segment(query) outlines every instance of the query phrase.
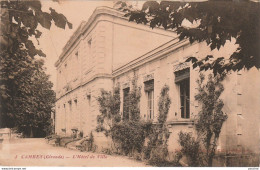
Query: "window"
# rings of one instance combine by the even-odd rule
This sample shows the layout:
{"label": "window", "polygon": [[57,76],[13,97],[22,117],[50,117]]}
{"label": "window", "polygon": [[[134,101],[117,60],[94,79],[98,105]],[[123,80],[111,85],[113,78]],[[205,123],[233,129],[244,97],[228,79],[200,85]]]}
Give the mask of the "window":
{"label": "window", "polygon": [[145,90],[147,99],[147,112],[146,116],[147,120],[152,120],[154,117],[154,80],[150,80],[146,82],[145,83],[145,88],[144,86]]}
{"label": "window", "polygon": [[75,106],[77,109],[77,99],[74,100]]}
{"label": "window", "polygon": [[91,50],[92,42],[92,38],[88,40],[88,46],[89,54],[91,54]]}
{"label": "window", "polygon": [[175,72],[175,83],[179,86],[180,102],[181,118],[188,119],[190,118],[190,77],[189,79],[190,73],[189,68],[182,70]]}
{"label": "window", "polygon": [[88,40],[88,45],[90,49],[92,42],[92,38]]}
{"label": "window", "polygon": [[184,118],[190,118],[190,83],[189,79],[187,79],[180,82],[180,95],[181,111],[181,117]]}
{"label": "window", "polygon": [[87,68],[89,69],[93,66],[94,66],[92,62],[92,38],[90,38],[87,42],[87,48],[86,46],[87,50],[87,53],[86,57],[87,55],[87,61],[86,59],[87,63]]}
{"label": "window", "polygon": [[68,100],[69,106],[69,110],[72,111],[72,104],[71,99],[69,102]]}
{"label": "window", "polygon": [[78,50],[75,54],[76,58],[77,60],[78,58]]}
{"label": "window", "polygon": [[91,112],[91,95],[89,93],[87,96],[88,107],[87,114],[90,114]]}
{"label": "window", "polygon": [[129,87],[124,89],[123,90],[123,120],[129,120],[129,93],[130,89]]}

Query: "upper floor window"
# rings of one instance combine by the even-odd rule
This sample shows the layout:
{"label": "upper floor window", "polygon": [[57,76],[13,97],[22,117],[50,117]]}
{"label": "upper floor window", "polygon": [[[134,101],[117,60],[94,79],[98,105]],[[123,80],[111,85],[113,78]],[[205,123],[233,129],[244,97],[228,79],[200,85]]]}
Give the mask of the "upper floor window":
{"label": "upper floor window", "polygon": [[145,90],[147,101],[147,114],[145,116],[147,120],[153,120],[154,118],[154,80],[150,80],[146,82],[145,83],[144,90]]}
{"label": "upper floor window", "polygon": [[92,48],[92,38],[88,40],[88,51],[91,56]]}
{"label": "upper floor window", "polygon": [[181,114],[181,118],[187,119],[190,118],[190,72],[189,68],[186,68],[186,69],[175,72],[175,82],[179,87],[180,105]]}
{"label": "upper floor window", "polygon": [[92,42],[92,38],[88,40],[88,48],[91,49]]}
{"label": "upper floor window", "polygon": [[72,100],[68,101],[69,105],[69,110],[72,111],[72,101],[70,101]]}
{"label": "upper floor window", "polygon": [[77,99],[74,100],[75,106],[77,109],[77,103],[78,103]]}

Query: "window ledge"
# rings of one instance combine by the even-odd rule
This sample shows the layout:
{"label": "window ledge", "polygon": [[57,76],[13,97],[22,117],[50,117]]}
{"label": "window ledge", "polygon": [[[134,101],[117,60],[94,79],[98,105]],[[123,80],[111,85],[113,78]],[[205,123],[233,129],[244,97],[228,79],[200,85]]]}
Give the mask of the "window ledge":
{"label": "window ledge", "polygon": [[187,120],[176,120],[167,122],[167,125],[193,125],[194,123],[194,121],[189,119]]}

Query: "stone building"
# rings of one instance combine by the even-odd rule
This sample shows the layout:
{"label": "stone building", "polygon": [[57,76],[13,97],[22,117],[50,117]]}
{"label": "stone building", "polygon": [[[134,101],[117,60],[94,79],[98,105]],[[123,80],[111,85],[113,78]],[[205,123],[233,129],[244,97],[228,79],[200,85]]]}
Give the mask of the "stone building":
{"label": "stone building", "polygon": [[[65,46],[62,53],[55,65],[57,68],[57,89],[56,93],[57,97],[55,123],[55,133],[68,136],[72,134],[73,130],[82,131],[85,136],[96,129],[97,121],[97,115],[99,115],[99,106],[96,99],[100,94],[100,89],[111,90],[116,84],[120,84],[121,105],[119,110],[123,113],[124,96],[131,88],[131,80],[134,76],[138,76],[137,83],[141,88],[141,98],[140,103],[141,119],[148,120],[157,121],[158,113],[158,101],[161,89],[165,84],[169,86],[170,90],[170,95],[172,102],[168,116],[167,123],[171,134],[169,140],[169,150],[172,152],[179,148],[177,140],[179,131],[194,132],[193,117],[199,112],[199,104],[195,101],[194,97],[197,92],[197,86],[196,82],[199,74],[197,69],[192,69],[190,63],[185,63],[186,59],[191,56],[204,57],[208,54],[212,54],[215,56],[229,56],[236,47],[231,43],[227,44],[224,49],[211,51],[204,43],[194,43],[191,46],[187,40],[179,41],[176,32],[157,28],[152,29],[147,26],[130,22],[124,17],[122,13],[107,7],[98,7],[93,13],[87,22],[82,22]],[[258,93],[260,90],[260,72],[254,68],[248,71],[243,70],[235,73],[230,73],[223,82],[225,90],[221,96],[224,102],[224,111],[228,116],[228,120],[224,123],[218,144],[218,151],[222,153],[230,153],[234,152],[249,153],[259,153],[259,137],[260,97]],[[95,134],[97,142],[104,141],[102,134]]]}

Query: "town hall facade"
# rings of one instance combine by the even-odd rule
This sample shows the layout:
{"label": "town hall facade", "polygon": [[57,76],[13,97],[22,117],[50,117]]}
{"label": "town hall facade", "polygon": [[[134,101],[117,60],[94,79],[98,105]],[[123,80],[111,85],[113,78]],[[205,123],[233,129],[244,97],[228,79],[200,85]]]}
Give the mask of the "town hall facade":
{"label": "town hall facade", "polygon": [[[131,80],[136,77],[137,85],[141,87],[140,109],[141,119],[153,121],[155,124],[158,116],[158,101],[162,87],[168,84],[171,104],[167,120],[167,125],[170,131],[169,146],[169,151],[173,152],[179,148],[178,143],[178,134],[181,130],[192,133],[194,129],[193,121],[200,108],[199,103],[193,98],[197,93],[197,81],[199,73],[198,69],[193,69],[190,64],[184,61],[191,56],[200,57],[204,57],[208,54],[212,54],[215,56],[230,56],[233,49],[235,49],[234,45],[230,45],[219,51],[212,51],[207,47],[205,43],[195,43],[191,45],[188,40],[179,41],[177,34],[174,31],[157,28],[152,29],[148,26],[131,22],[123,17],[124,14],[114,9],[106,7],[98,7],[93,13],[87,22],[82,22],[65,46],[62,53],[55,65],[57,69],[57,78],[55,128],[55,133],[66,136],[70,136],[76,130],[86,136],[93,132],[97,142],[103,141],[104,135],[95,132],[97,124],[97,116],[100,115],[99,106],[97,99],[102,89],[110,91],[117,85],[119,85],[121,102],[120,111],[123,118],[124,98],[128,93],[131,88]],[[225,89],[221,97],[224,103],[223,111],[229,116],[223,126],[217,148],[219,152],[241,152],[259,153],[259,138],[260,98],[259,94],[260,88],[260,74],[257,69],[253,68],[248,71],[242,70],[238,72],[232,72],[228,74],[223,83]]]}

